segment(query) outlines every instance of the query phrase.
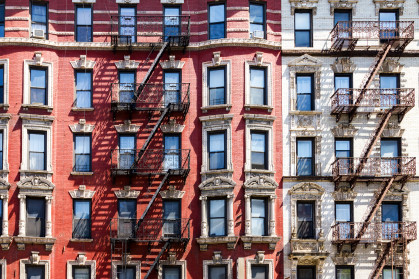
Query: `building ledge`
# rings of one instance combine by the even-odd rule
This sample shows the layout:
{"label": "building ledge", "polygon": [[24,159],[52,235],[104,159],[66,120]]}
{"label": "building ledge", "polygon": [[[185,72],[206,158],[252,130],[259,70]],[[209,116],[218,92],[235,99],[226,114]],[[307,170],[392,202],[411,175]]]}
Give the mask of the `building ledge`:
{"label": "building ledge", "polygon": [[273,110],[273,106],[263,105],[257,105],[247,104],[245,105],[244,106],[245,110],[257,109],[268,110],[266,111],[271,112]]}
{"label": "building ledge", "polygon": [[10,246],[11,243],[13,238],[10,236],[0,236],[0,241],[1,249],[4,250],[9,250]]}
{"label": "building ledge", "polygon": [[203,171],[199,174],[204,175],[213,175],[222,174],[231,173],[232,175],[233,171],[232,169],[222,169],[220,170],[209,170]]}
{"label": "building ledge", "polygon": [[291,250],[291,254],[318,254],[326,253],[328,252],[324,250],[324,244],[325,240],[324,238],[314,239],[300,239],[292,238],[290,242]]}
{"label": "building ledge", "polygon": [[238,236],[223,236],[221,237],[201,237],[196,239],[198,243],[200,246],[200,251],[207,251],[208,247],[208,244],[227,244],[227,249],[235,249],[236,244],[239,238]]}
{"label": "building ledge", "polygon": [[290,113],[288,114],[293,115],[321,115],[322,113],[322,111],[305,111],[293,110],[288,112]]}
{"label": "building ledge", "polygon": [[201,110],[205,113],[209,110],[221,109],[225,108],[227,112],[228,111],[231,109],[232,105],[233,104],[223,104],[221,105],[214,105],[201,107]]}
{"label": "building ledge", "polygon": [[51,112],[53,111],[53,107],[51,106],[44,105],[38,104],[22,104],[22,107],[25,109],[41,109],[49,111],[47,112]]}
{"label": "building ledge", "polygon": [[79,112],[83,112],[94,111],[94,108],[84,108],[72,107],[71,110],[74,111]]}
{"label": "building ledge", "polygon": [[251,249],[251,245],[254,243],[257,244],[261,244],[259,243],[265,244],[263,243],[269,244],[269,250],[275,250],[275,248],[277,243],[281,238],[282,237],[274,236],[241,236],[241,240],[243,241],[244,247],[245,250]]}
{"label": "building ledge", "polygon": [[91,176],[95,173],[93,172],[74,172],[74,171],[70,173],[71,175],[76,176]]}
{"label": "building ledge", "polygon": [[0,104],[0,109],[2,109],[7,111],[9,108],[9,104]]}
{"label": "building ledge", "polygon": [[18,250],[25,250],[25,246],[26,244],[45,245],[45,250],[48,251],[52,251],[53,246],[56,241],[56,238],[48,237],[41,237],[21,236],[16,236],[15,238],[14,236],[14,240],[17,244],[18,248]]}
{"label": "building ledge", "polygon": [[93,239],[80,239],[72,238],[71,237],[70,242],[83,243],[90,243],[94,241]]}

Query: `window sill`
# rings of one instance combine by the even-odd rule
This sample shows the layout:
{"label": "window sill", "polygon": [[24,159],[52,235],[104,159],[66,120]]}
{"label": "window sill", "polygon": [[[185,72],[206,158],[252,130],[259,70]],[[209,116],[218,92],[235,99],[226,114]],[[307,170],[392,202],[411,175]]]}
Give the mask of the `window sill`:
{"label": "window sill", "polygon": [[53,246],[56,242],[56,238],[48,237],[42,237],[22,236],[16,236],[15,238],[14,236],[14,240],[17,244],[18,248],[18,250],[25,250],[25,244],[41,245],[45,245],[45,250],[48,251],[52,251]]}
{"label": "window sill", "polygon": [[6,111],[9,109],[9,104],[0,104],[0,110],[1,108]]}
{"label": "window sill", "polygon": [[89,243],[93,242],[93,239],[80,239],[72,238],[71,237],[70,242],[83,243]]}
{"label": "window sill", "polygon": [[235,247],[239,237],[237,236],[220,236],[218,237],[203,237],[197,238],[197,241],[200,246],[200,251],[207,251],[208,247],[208,244],[227,244],[227,249],[235,249]]}
{"label": "window sill", "polygon": [[276,172],[271,170],[261,169],[245,169],[244,172],[247,173],[253,173],[268,174],[275,174]]}
{"label": "window sill", "polygon": [[202,175],[213,175],[218,174],[233,173],[233,170],[229,169],[221,169],[219,170],[207,170],[200,173]]}
{"label": "window sill", "polygon": [[10,236],[0,236],[0,242],[1,248],[4,252],[4,250],[9,250],[11,242],[12,242],[12,237]]}
{"label": "window sill", "polygon": [[24,173],[39,174],[51,174],[52,176],[53,172],[52,171],[44,170],[24,170],[20,169],[19,172],[20,173]]}
{"label": "window sill", "polygon": [[254,242],[254,244],[269,244],[269,250],[275,250],[275,248],[277,243],[281,238],[282,237],[274,236],[241,236],[241,239],[244,245],[244,249],[251,249],[251,246]]}
{"label": "window sill", "polygon": [[91,176],[95,173],[93,172],[78,172],[72,171],[70,174],[74,176]]}
{"label": "window sill", "polygon": [[261,109],[266,110],[269,112],[272,112],[273,108],[273,106],[263,105],[257,105],[247,104],[243,107],[245,107],[245,110],[257,109]]}
{"label": "window sill", "polygon": [[321,115],[322,113],[322,111],[303,111],[293,110],[288,113],[291,115]]}
{"label": "window sill", "polygon": [[49,111],[47,112],[51,112],[53,111],[53,107],[51,106],[44,105],[38,104],[22,104],[22,108],[23,106],[24,110],[33,109],[41,109]]}
{"label": "window sill", "polygon": [[231,109],[232,105],[233,104],[223,104],[221,105],[213,105],[201,107],[201,110],[205,113],[209,110],[221,109],[225,108],[227,112],[228,111]]}
{"label": "window sill", "polygon": [[72,107],[71,109],[72,111],[81,112],[94,111],[94,108],[84,108]]}

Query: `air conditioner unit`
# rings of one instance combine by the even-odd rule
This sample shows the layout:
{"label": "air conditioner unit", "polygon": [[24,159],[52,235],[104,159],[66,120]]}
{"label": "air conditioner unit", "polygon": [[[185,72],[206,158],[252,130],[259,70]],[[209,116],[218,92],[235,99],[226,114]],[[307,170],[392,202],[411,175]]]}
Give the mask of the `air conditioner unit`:
{"label": "air conditioner unit", "polygon": [[264,31],[259,30],[255,30],[254,32],[253,30],[252,38],[259,38],[264,39]]}
{"label": "air conditioner unit", "polygon": [[45,37],[45,31],[41,29],[34,29],[32,32],[32,37],[36,38],[40,38],[44,39]]}

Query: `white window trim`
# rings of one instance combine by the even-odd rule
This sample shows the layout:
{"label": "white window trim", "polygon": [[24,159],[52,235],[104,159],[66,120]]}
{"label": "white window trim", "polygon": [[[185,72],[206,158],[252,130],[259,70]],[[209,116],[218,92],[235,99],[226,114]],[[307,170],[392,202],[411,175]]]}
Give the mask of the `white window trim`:
{"label": "white window trim", "polygon": [[90,140],[91,140],[90,144],[91,170],[89,171],[71,171],[71,175],[94,175],[92,163],[93,159],[92,155],[93,143],[93,131],[95,127],[95,125],[91,124],[87,124],[85,119],[80,119],[79,122],[80,123],[69,125],[69,127],[73,134],[73,168],[75,165],[75,157],[74,140],[74,136],[90,136]]}
{"label": "white window trim", "polygon": [[[133,267],[135,267],[136,271],[135,278],[141,278],[141,262],[139,261],[133,261],[129,259],[127,259],[127,261],[126,266]],[[112,264],[112,279],[117,279],[117,267],[119,266],[123,266],[123,262],[121,261],[113,261]]]}
{"label": "white window trim", "polygon": [[161,260],[159,261],[158,270],[158,279],[163,279],[163,274],[164,266],[174,267],[179,266],[181,270],[181,279],[186,279],[186,267],[187,261],[185,260],[176,260],[176,254],[173,252],[169,252],[169,254],[167,260]]}
{"label": "white window trim", "polygon": [[274,279],[273,271],[274,261],[273,259],[265,259],[264,252],[265,251],[258,251],[256,256],[255,259],[246,259],[246,279],[252,279],[251,266],[254,265],[267,265],[268,267],[268,279]]}
{"label": "white window trim", "polygon": [[1,278],[8,278],[6,277],[7,271],[7,263],[6,259],[0,259],[1,273]]}
{"label": "white window trim", "polygon": [[[41,52],[35,52],[34,58],[30,60],[24,60],[24,65],[23,98],[23,102],[22,107],[27,108],[35,108],[46,109],[51,112],[53,108],[53,62],[44,62]],[[48,81],[47,88],[47,105],[35,105],[30,103],[30,66],[42,67],[47,68],[47,83]]]}
{"label": "white window trim", "polygon": [[3,132],[3,139],[2,137],[3,143],[3,169],[0,170],[0,179],[5,179],[3,180],[8,181],[8,175],[9,171],[8,158],[9,140],[8,142],[9,134],[9,120],[11,119],[11,115],[9,114],[0,114],[0,131]]}
{"label": "white window trim", "polygon": [[116,3],[119,4],[139,4],[140,2],[140,0],[116,0]]}
{"label": "white window trim", "polygon": [[[272,87],[273,89],[272,82],[272,64],[269,62],[263,62],[263,52],[256,52],[254,60],[250,61],[245,61],[245,106],[244,104],[246,110],[250,110],[252,108],[261,109],[265,109],[271,112],[273,108]],[[253,67],[262,69],[266,69],[266,81],[265,88],[266,92],[267,104],[263,105],[251,104],[250,80],[250,68]]]}
{"label": "white window trim", "polygon": [[21,259],[20,262],[20,274],[19,278],[21,279],[25,279],[27,278],[26,269],[26,265],[35,265],[44,266],[45,270],[45,279],[49,279],[50,277],[50,261],[48,260],[40,260],[40,257],[39,252],[36,252],[32,251],[32,254],[29,259]]}
{"label": "white window trim", "polygon": [[8,198],[9,200],[8,190],[2,190],[4,189],[0,190],[0,198],[2,201],[2,213],[3,211],[2,218],[2,228],[1,237],[7,237],[9,236],[8,227]]}
{"label": "white window trim", "polygon": [[0,105],[1,108],[2,106],[4,110],[7,110],[9,107],[9,59],[0,59],[0,65],[2,65],[4,70],[4,75],[3,80],[4,84],[3,87],[4,103]]}
{"label": "white window trim", "polygon": [[76,3],[79,4],[77,3],[84,4],[91,4],[96,3],[96,0],[72,0],[72,3]]}
{"label": "white window trim", "polygon": [[73,278],[73,267],[79,267],[77,266],[84,267],[89,266],[90,268],[90,279],[95,279],[96,277],[96,261],[94,260],[90,260],[88,261],[84,253],[79,253],[77,259],[74,261],[67,261],[67,277],[68,279]]}
{"label": "white window trim", "polygon": [[[222,59],[219,52],[214,52],[213,54],[214,58],[209,62],[204,62],[202,65],[202,105],[201,109],[203,112],[207,112],[207,110],[225,108],[228,112],[232,107],[231,84],[231,76],[232,60],[226,60]],[[209,101],[208,78],[208,69],[215,67],[219,67],[221,66],[225,66],[226,73],[225,90],[226,100],[226,104],[216,105],[209,105]]]}
{"label": "white window trim", "polygon": [[204,260],[203,263],[203,278],[205,279],[209,279],[209,266],[223,265],[227,266],[227,279],[233,279],[232,268],[232,259],[222,259],[221,256],[221,252],[217,251],[214,251],[214,255],[212,260]]}
{"label": "white window trim", "polygon": [[184,2],[184,0],[161,0],[161,4],[183,4]]}

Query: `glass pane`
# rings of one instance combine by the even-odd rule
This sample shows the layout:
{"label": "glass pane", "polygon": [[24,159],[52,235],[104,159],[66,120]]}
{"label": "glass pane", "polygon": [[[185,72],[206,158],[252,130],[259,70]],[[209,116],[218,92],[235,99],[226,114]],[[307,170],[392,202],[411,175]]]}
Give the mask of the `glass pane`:
{"label": "glass pane", "polygon": [[264,25],[262,24],[252,24],[251,22],[250,26],[250,30],[251,36],[252,38],[253,36],[254,31],[264,31]]}
{"label": "glass pane", "polygon": [[265,219],[261,218],[252,218],[251,222],[252,226],[252,235],[255,236],[261,236],[265,235]]}
{"label": "glass pane", "polygon": [[252,133],[251,136],[251,150],[254,151],[261,152],[265,152],[266,143],[265,142],[266,135],[264,134]]}
{"label": "glass pane", "polygon": [[265,266],[258,266],[252,265],[251,267],[252,275],[251,279],[266,279],[267,277],[267,267]]}
{"label": "glass pane", "polygon": [[210,97],[209,104],[212,105],[226,104],[225,103],[225,89],[223,86],[222,88],[210,89],[210,93],[209,91]]}
{"label": "glass pane", "polygon": [[90,268],[86,267],[73,267],[74,273],[74,278],[72,279],[90,279]]}
{"label": "glass pane", "polygon": [[250,85],[251,87],[255,87],[264,88],[265,86],[265,70],[263,69],[256,69],[252,68],[254,69],[250,69]]}
{"label": "glass pane", "polygon": [[121,7],[120,10],[120,16],[135,16],[135,8],[129,7]]}
{"label": "glass pane", "polygon": [[178,201],[171,201],[165,200],[167,201],[163,201],[163,219],[176,219],[180,218],[180,202]]}
{"label": "glass pane", "polygon": [[336,25],[339,21],[343,21],[348,22],[351,20],[351,12],[349,11],[341,11],[337,12],[335,9],[334,16],[334,25]]}
{"label": "glass pane", "polygon": [[0,211],[0,217],[4,216],[3,215],[3,207],[2,209],[3,205],[3,200],[0,200],[0,208],[1,206]]}
{"label": "glass pane", "polygon": [[117,279],[135,279],[136,271],[135,267],[126,267],[118,266],[117,273]]}
{"label": "glass pane", "polygon": [[170,150],[179,150],[180,148],[180,137],[178,136],[164,136],[164,148],[166,152]]}
{"label": "glass pane", "polygon": [[74,201],[74,217],[78,219],[90,219],[90,215],[91,203],[90,201],[86,201],[76,200],[78,201]]}
{"label": "glass pane", "polygon": [[224,200],[211,200],[209,201],[210,213],[210,218],[219,217],[225,217],[225,205],[226,201]]}
{"label": "glass pane", "polygon": [[44,279],[44,273],[45,269],[44,266],[26,266],[26,269],[27,279]]}
{"label": "glass pane", "polygon": [[76,75],[76,89],[79,90],[91,90],[91,84],[92,78],[91,80],[92,74],[91,72],[77,72]]}
{"label": "glass pane", "polygon": [[224,22],[225,18],[225,8],[224,4],[219,4],[221,5],[212,5],[209,7],[210,11],[209,10],[210,17],[209,22],[212,23],[220,22]]}
{"label": "glass pane", "polygon": [[336,213],[336,221],[339,222],[351,222],[351,205],[349,204],[337,204],[335,205]]}
{"label": "glass pane", "polygon": [[27,216],[31,218],[44,218],[45,214],[45,200],[41,199],[26,199],[26,204]]}
{"label": "glass pane", "polygon": [[89,7],[78,7],[77,10],[77,25],[91,25],[91,8]]}
{"label": "glass pane", "polygon": [[77,26],[77,41],[80,42],[91,42],[92,40],[92,31],[91,33],[92,27],[90,26]]}
{"label": "glass pane", "polygon": [[180,72],[164,72],[164,83],[167,84],[179,84],[180,82]]}
{"label": "glass pane", "polygon": [[266,204],[264,199],[252,199],[251,202],[251,216],[254,217],[266,217],[266,212],[265,208]]}
{"label": "glass pane", "polygon": [[45,157],[44,153],[42,153],[30,152],[30,159],[29,157],[30,163],[30,169],[33,170],[44,170],[45,168],[45,160],[44,162]]}
{"label": "glass pane", "polygon": [[177,25],[180,23],[179,20],[180,12],[179,8],[175,7],[164,7],[165,25]]}
{"label": "glass pane", "polygon": [[382,204],[382,221],[385,222],[396,222],[400,221],[399,214],[399,209],[400,211],[399,204]]}
{"label": "glass pane", "polygon": [[164,274],[163,278],[166,279],[180,279],[181,277],[181,271],[179,267],[163,267],[163,274]]}
{"label": "glass pane", "polygon": [[30,71],[31,79],[31,87],[44,88],[46,88],[46,70],[35,69],[31,69]]}
{"label": "glass pane", "polygon": [[119,75],[119,81],[120,83],[129,84],[129,85],[135,82],[135,72],[120,72]]}
{"label": "glass pane", "polygon": [[308,267],[307,268],[303,267],[298,267],[297,272],[297,278],[300,279],[315,279],[315,273],[314,268]]}
{"label": "glass pane", "polygon": [[224,169],[225,167],[225,153],[223,152],[218,152],[216,153],[210,153],[209,159],[210,161],[210,169]]}
{"label": "glass pane", "polygon": [[398,88],[398,76],[380,76],[380,89],[393,89]]}
{"label": "glass pane", "polygon": [[265,90],[262,88],[250,88],[250,103],[254,105],[265,105]]}
{"label": "glass pane", "polygon": [[311,47],[311,44],[310,31],[295,31],[295,46],[298,47]]}
{"label": "glass pane", "polygon": [[43,30],[44,32],[45,35],[46,33],[47,28],[45,23],[32,23],[31,26],[32,30]]}
{"label": "glass pane", "polygon": [[80,172],[86,172],[90,171],[90,155],[82,155],[76,154],[75,157],[75,166],[74,170]]}
{"label": "glass pane", "polygon": [[44,134],[30,133],[29,133],[30,151],[39,152],[44,152],[45,150],[45,136]]}
{"label": "glass pane", "polygon": [[5,4],[0,4],[0,22],[4,22],[5,20]]}
{"label": "glass pane", "polygon": [[225,233],[226,222],[225,218],[219,218],[215,219],[210,219],[210,224],[209,222],[210,228],[209,232],[210,236],[223,236],[227,233]]}
{"label": "glass pane", "polygon": [[210,84],[210,88],[220,87],[224,87],[225,85],[225,69],[223,68],[219,69],[210,69],[210,74],[209,78]]}
{"label": "glass pane", "polygon": [[297,208],[297,213],[298,221],[313,221],[313,204],[311,203],[298,203]]}
{"label": "glass pane", "polygon": [[45,89],[41,89],[31,88],[30,93],[31,104],[41,104],[46,105],[46,91]]}
{"label": "glass pane", "polygon": [[305,176],[312,175],[313,170],[312,165],[312,159],[310,158],[303,159],[299,158],[297,162],[297,175],[301,176]]}
{"label": "glass pane", "polygon": [[312,150],[312,146],[313,144],[311,140],[298,140],[297,143],[297,148],[298,152],[297,156],[300,157],[309,157],[311,158],[313,153]]}
{"label": "glass pane", "polygon": [[336,272],[337,278],[338,279],[352,279],[352,275],[351,268],[345,268],[339,267],[341,268],[337,268]]}
{"label": "glass pane", "polygon": [[251,158],[252,168],[265,168],[265,153],[257,152],[252,152],[251,154]]}
{"label": "glass pane", "polygon": [[209,266],[209,272],[210,278],[208,279],[226,279],[226,267],[224,266]]}
{"label": "glass pane", "polygon": [[310,13],[304,13],[299,12],[295,13],[295,30],[304,29],[306,30],[311,28]]}
{"label": "glass pane", "polygon": [[76,106],[79,108],[88,108],[92,107],[91,91],[76,91]]}
{"label": "glass pane", "polygon": [[343,151],[349,151],[350,149],[350,141],[348,140],[336,140],[336,150]]}
{"label": "glass pane", "polygon": [[32,4],[32,21],[46,23],[46,18],[47,12],[46,5],[44,5]]}
{"label": "glass pane", "polygon": [[4,27],[5,29],[4,23],[0,23],[0,37],[4,37],[5,35],[4,30],[5,32]]}
{"label": "glass pane", "polygon": [[395,12],[380,12],[379,16],[379,20],[382,21],[396,21],[397,19],[397,13]]}
{"label": "glass pane", "polygon": [[120,149],[123,150],[127,149],[127,151],[132,151],[130,150],[135,149],[135,136],[120,136]]}
{"label": "glass pane", "polygon": [[303,95],[297,95],[297,110],[304,111],[308,111],[312,110],[312,97],[310,94],[307,94]]}
{"label": "glass pane", "polygon": [[297,76],[297,94],[302,93],[312,93],[312,76]]}
{"label": "glass pane", "polygon": [[350,88],[350,77],[348,76],[335,76],[335,90],[342,88]]}
{"label": "glass pane", "polygon": [[90,154],[90,136],[76,136],[75,139],[75,153],[78,154]]}
{"label": "glass pane", "polygon": [[225,137],[224,133],[220,134],[210,134],[209,139],[210,142],[209,147],[209,151],[211,152],[215,152],[220,151],[224,152],[225,144],[224,139],[225,141]]}
{"label": "glass pane", "polygon": [[265,22],[264,21],[264,6],[262,5],[254,4],[250,4],[249,11],[250,14],[249,17],[250,22],[261,23]]}
{"label": "glass pane", "polygon": [[381,143],[381,157],[397,157],[399,156],[398,152],[399,148],[399,141],[395,140],[382,140]]}
{"label": "glass pane", "polygon": [[136,200],[120,200],[118,201],[119,205],[118,212],[118,216],[121,218],[136,218]]}
{"label": "glass pane", "polygon": [[0,67],[0,86],[4,86],[4,68],[2,67]]}
{"label": "glass pane", "polygon": [[393,269],[388,268],[384,268],[386,269],[383,269],[383,278],[381,279],[402,279],[402,272],[398,269],[397,268],[392,270]]}
{"label": "glass pane", "polygon": [[217,39],[224,38],[225,36],[225,27],[224,23],[218,23],[214,24],[210,24],[210,39]]}

